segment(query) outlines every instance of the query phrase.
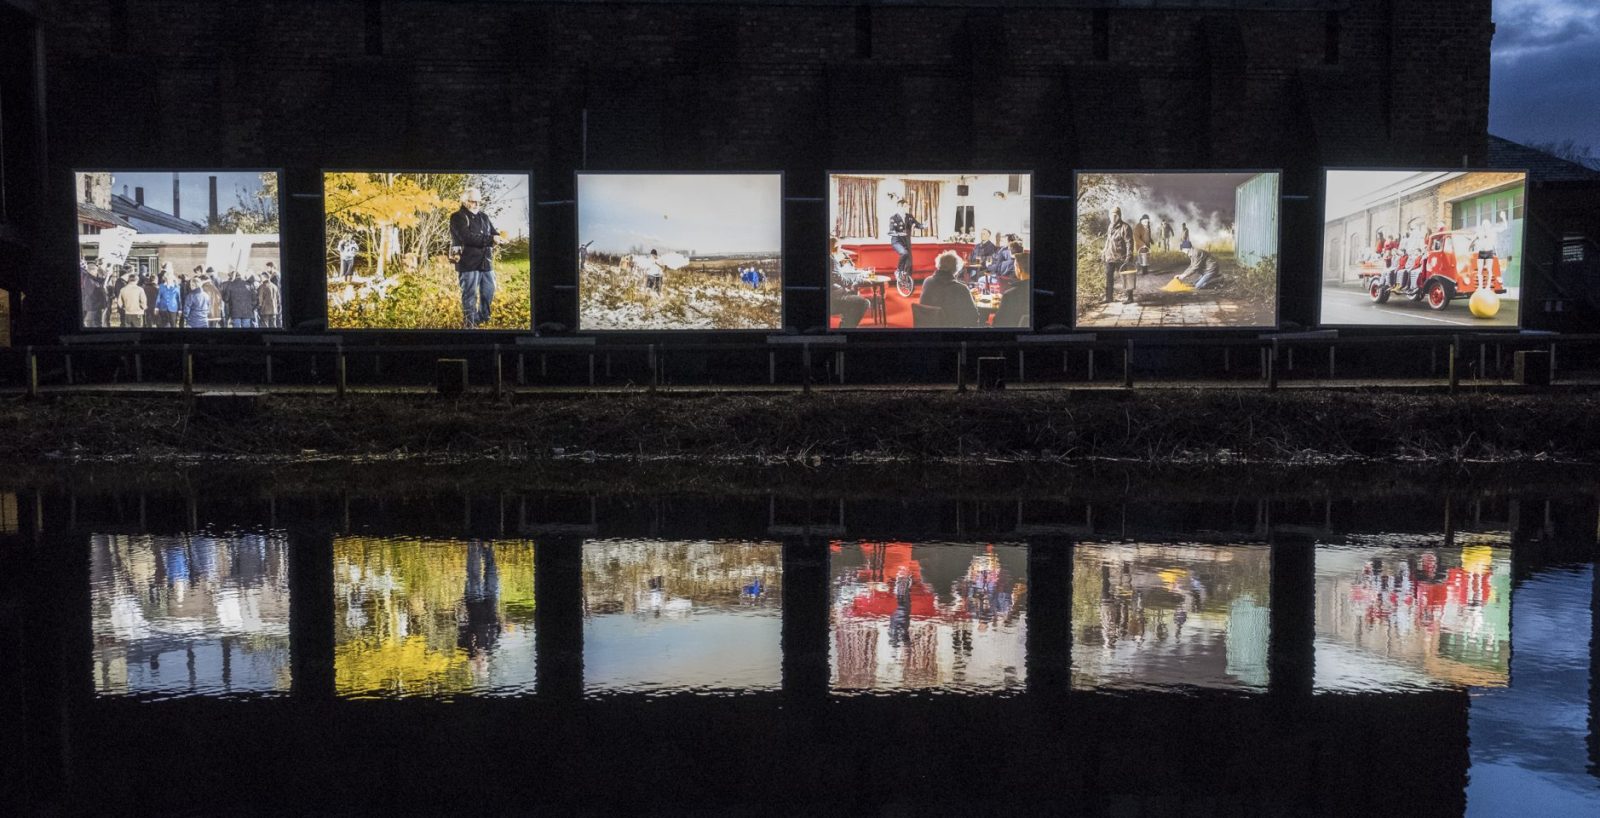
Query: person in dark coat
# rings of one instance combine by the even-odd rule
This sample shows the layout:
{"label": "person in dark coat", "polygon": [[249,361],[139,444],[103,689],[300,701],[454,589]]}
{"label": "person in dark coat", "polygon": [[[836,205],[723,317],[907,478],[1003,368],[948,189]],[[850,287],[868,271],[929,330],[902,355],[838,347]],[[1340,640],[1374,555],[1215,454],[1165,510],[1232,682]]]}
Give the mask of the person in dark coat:
{"label": "person in dark coat", "polygon": [[479,188],[469,188],[461,196],[461,206],[450,220],[451,245],[459,252],[456,264],[461,295],[463,314],[463,326],[469,330],[488,323],[495,292],[495,276],[492,265],[494,248],[500,241],[498,234],[488,215],[482,212],[483,197]]}
{"label": "person in dark coat", "polygon": [[900,198],[898,205],[898,212],[891,216],[888,233],[891,246],[898,256],[896,272],[897,278],[909,278],[912,272],[912,253],[911,230],[925,226],[911,215],[909,198]]}
{"label": "person in dark coat", "polygon": [[1116,278],[1122,266],[1132,259],[1134,251],[1134,239],[1132,227],[1123,220],[1120,206],[1112,211],[1102,255],[1106,273],[1106,288],[1105,301],[1109,303],[1115,300]]}
{"label": "person in dark coat", "polygon": [[234,328],[254,328],[256,324],[255,316],[258,304],[257,288],[250,279],[239,273],[235,272],[230,280],[224,284],[222,291],[225,308],[228,315],[228,326]]}
{"label": "person in dark coat", "polygon": [[182,318],[184,325],[190,328],[206,328],[210,326],[210,316],[213,310],[212,299],[208,287],[196,285],[189,289],[182,302]]}
{"label": "person in dark coat", "polygon": [[999,247],[993,239],[991,231],[986,228],[979,231],[979,239],[969,257],[969,267],[978,270],[988,270],[991,258],[999,251]]}
{"label": "person in dark coat", "polygon": [[1023,249],[1020,242],[1013,242],[1011,246],[1014,266],[1014,284],[1001,296],[1001,301],[993,321],[993,326],[997,328],[1026,328],[1031,319],[1031,253]]}
{"label": "person in dark coat", "polygon": [[947,251],[937,256],[935,273],[923,282],[923,288],[919,303],[941,309],[939,326],[951,328],[968,328],[981,326],[981,318],[968,288],[954,277],[961,268],[961,259],[956,253]]}
{"label": "person in dark coat", "polygon": [[92,266],[80,257],[80,290],[82,302],[83,324],[84,328],[98,328],[104,326],[104,316],[109,304],[104,279],[100,273],[100,265],[97,263]]}

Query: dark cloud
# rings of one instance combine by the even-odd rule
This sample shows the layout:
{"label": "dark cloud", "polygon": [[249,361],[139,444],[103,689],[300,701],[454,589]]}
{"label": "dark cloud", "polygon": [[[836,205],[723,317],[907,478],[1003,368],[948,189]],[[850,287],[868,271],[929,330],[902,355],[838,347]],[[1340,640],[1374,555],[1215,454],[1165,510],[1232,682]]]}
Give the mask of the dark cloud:
{"label": "dark cloud", "polygon": [[1494,54],[1504,57],[1539,51],[1572,43],[1600,39],[1600,24],[1593,20],[1573,18],[1553,24],[1523,19],[1507,22],[1497,22],[1493,46]]}
{"label": "dark cloud", "polygon": [[1490,132],[1520,142],[1557,142],[1568,139],[1600,149],[1600,5],[1593,0],[1495,0],[1496,31],[1492,64]]}

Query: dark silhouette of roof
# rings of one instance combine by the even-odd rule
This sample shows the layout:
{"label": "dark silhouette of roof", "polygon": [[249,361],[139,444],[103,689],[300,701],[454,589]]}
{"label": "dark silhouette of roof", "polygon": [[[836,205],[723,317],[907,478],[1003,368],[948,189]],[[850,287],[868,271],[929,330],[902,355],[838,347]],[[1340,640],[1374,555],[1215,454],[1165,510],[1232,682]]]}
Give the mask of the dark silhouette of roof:
{"label": "dark silhouette of roof", "polygon": [[1490,135],[1488,139],[1488,164],[1490,168],[1505,170],[1527,170],[1531,181],[1552,182],[1588,182],[1600,184],[1600,172],[1541,150]]}
{"label": "dark silhouette of roof", "polygon": [[113,212],[131,222],[142,233],[162,233],[195,234],[202,233],[204,229],[202,225],[138,203],[134,200],[120,194],[113,194],[111,201]]}
{"label": "dark silhouette of roof", "polygon": [[98,207],[88,202],[79,201],[77,205],[79,220],[97,224],[123,227],[132,229],[134,227],[126,219],[110,210]]}

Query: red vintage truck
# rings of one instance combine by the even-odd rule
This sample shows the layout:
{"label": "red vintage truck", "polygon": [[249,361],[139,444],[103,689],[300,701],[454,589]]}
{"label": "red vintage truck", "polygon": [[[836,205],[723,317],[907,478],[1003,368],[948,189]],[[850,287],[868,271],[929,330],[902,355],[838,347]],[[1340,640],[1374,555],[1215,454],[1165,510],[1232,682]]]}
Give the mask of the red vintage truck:
{"label": "red vintage truck", "polygon": [[1498,256],[1488,259],[1487,282],[1479,271],[1479,254],[1476,248],[1476,234],[1472,231],[1436,231],[1430,235],[1421,251],[1391,250],[1382,256],[1375,256],[1363,265],[1360,275],[1372,301],[1379,304],[1386,303],[1392,295],[1401,295],[1423,303],[1436,312],[1446,309],[1455,298],[1469,297],[1482,286],[1499,295],[1506,292],[1502,277],[1501,261]]}

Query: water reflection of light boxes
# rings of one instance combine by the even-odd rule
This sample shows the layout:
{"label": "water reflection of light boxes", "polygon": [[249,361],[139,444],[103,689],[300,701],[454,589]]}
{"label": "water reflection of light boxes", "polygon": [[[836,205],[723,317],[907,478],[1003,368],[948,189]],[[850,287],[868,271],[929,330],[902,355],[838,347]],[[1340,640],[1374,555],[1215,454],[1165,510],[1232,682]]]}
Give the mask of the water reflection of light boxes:
{"label": "water reflection of light boxes", "polygon": [[1021,545],[881,542],[835,543],[830,557],[830,685],[839,693],[931,689],[973,693],[1022,689],[1026,683],[1027,547]]}
{"label": "water reflection of light boxes", "polygon": [[642,540],[602,540],[585,542],[582,550],[584,683],[589,694],[633,692],[757,691],[777,689],[782,681],[782,546],[776,543]]}
{"label": "water reflection of light boxes", "polygon": [[217,537],[196,535],[170,537],[93,535],[91,539],[91,590],[94,686],[98,695],[215,696],[288,692],[291,682],[287,540],[280,532]]}
{"label": "water reflection of light boxes", "polygon": [[448,697],[458,695],[521,695],[533,693],[536,680],[535,627],[534,544],[526,541],[459,541],[348,537],[333,542],[335,685],[340,696]]}
{"label": "water reflection of light boxes", "polygon": [[1261,545],[1082,543],[1074,548],[1073,589],[1073,687],[1084,689],[1161,689],[1179,687],[1255,691],[1267,688],[1271,567],[1270,547]]}
{"label": "water reflection of light boxes", "polygon": [[1317,545],[1315,560],[1315,689],[1322,691],[1383,691],[1461,687],[1500,687],[1508,684],[1511,649],[1511,552],[1506,534],[1456,534],[1449,543],[1441,536],[1383,534],[1347,538],[1344,545]]}

